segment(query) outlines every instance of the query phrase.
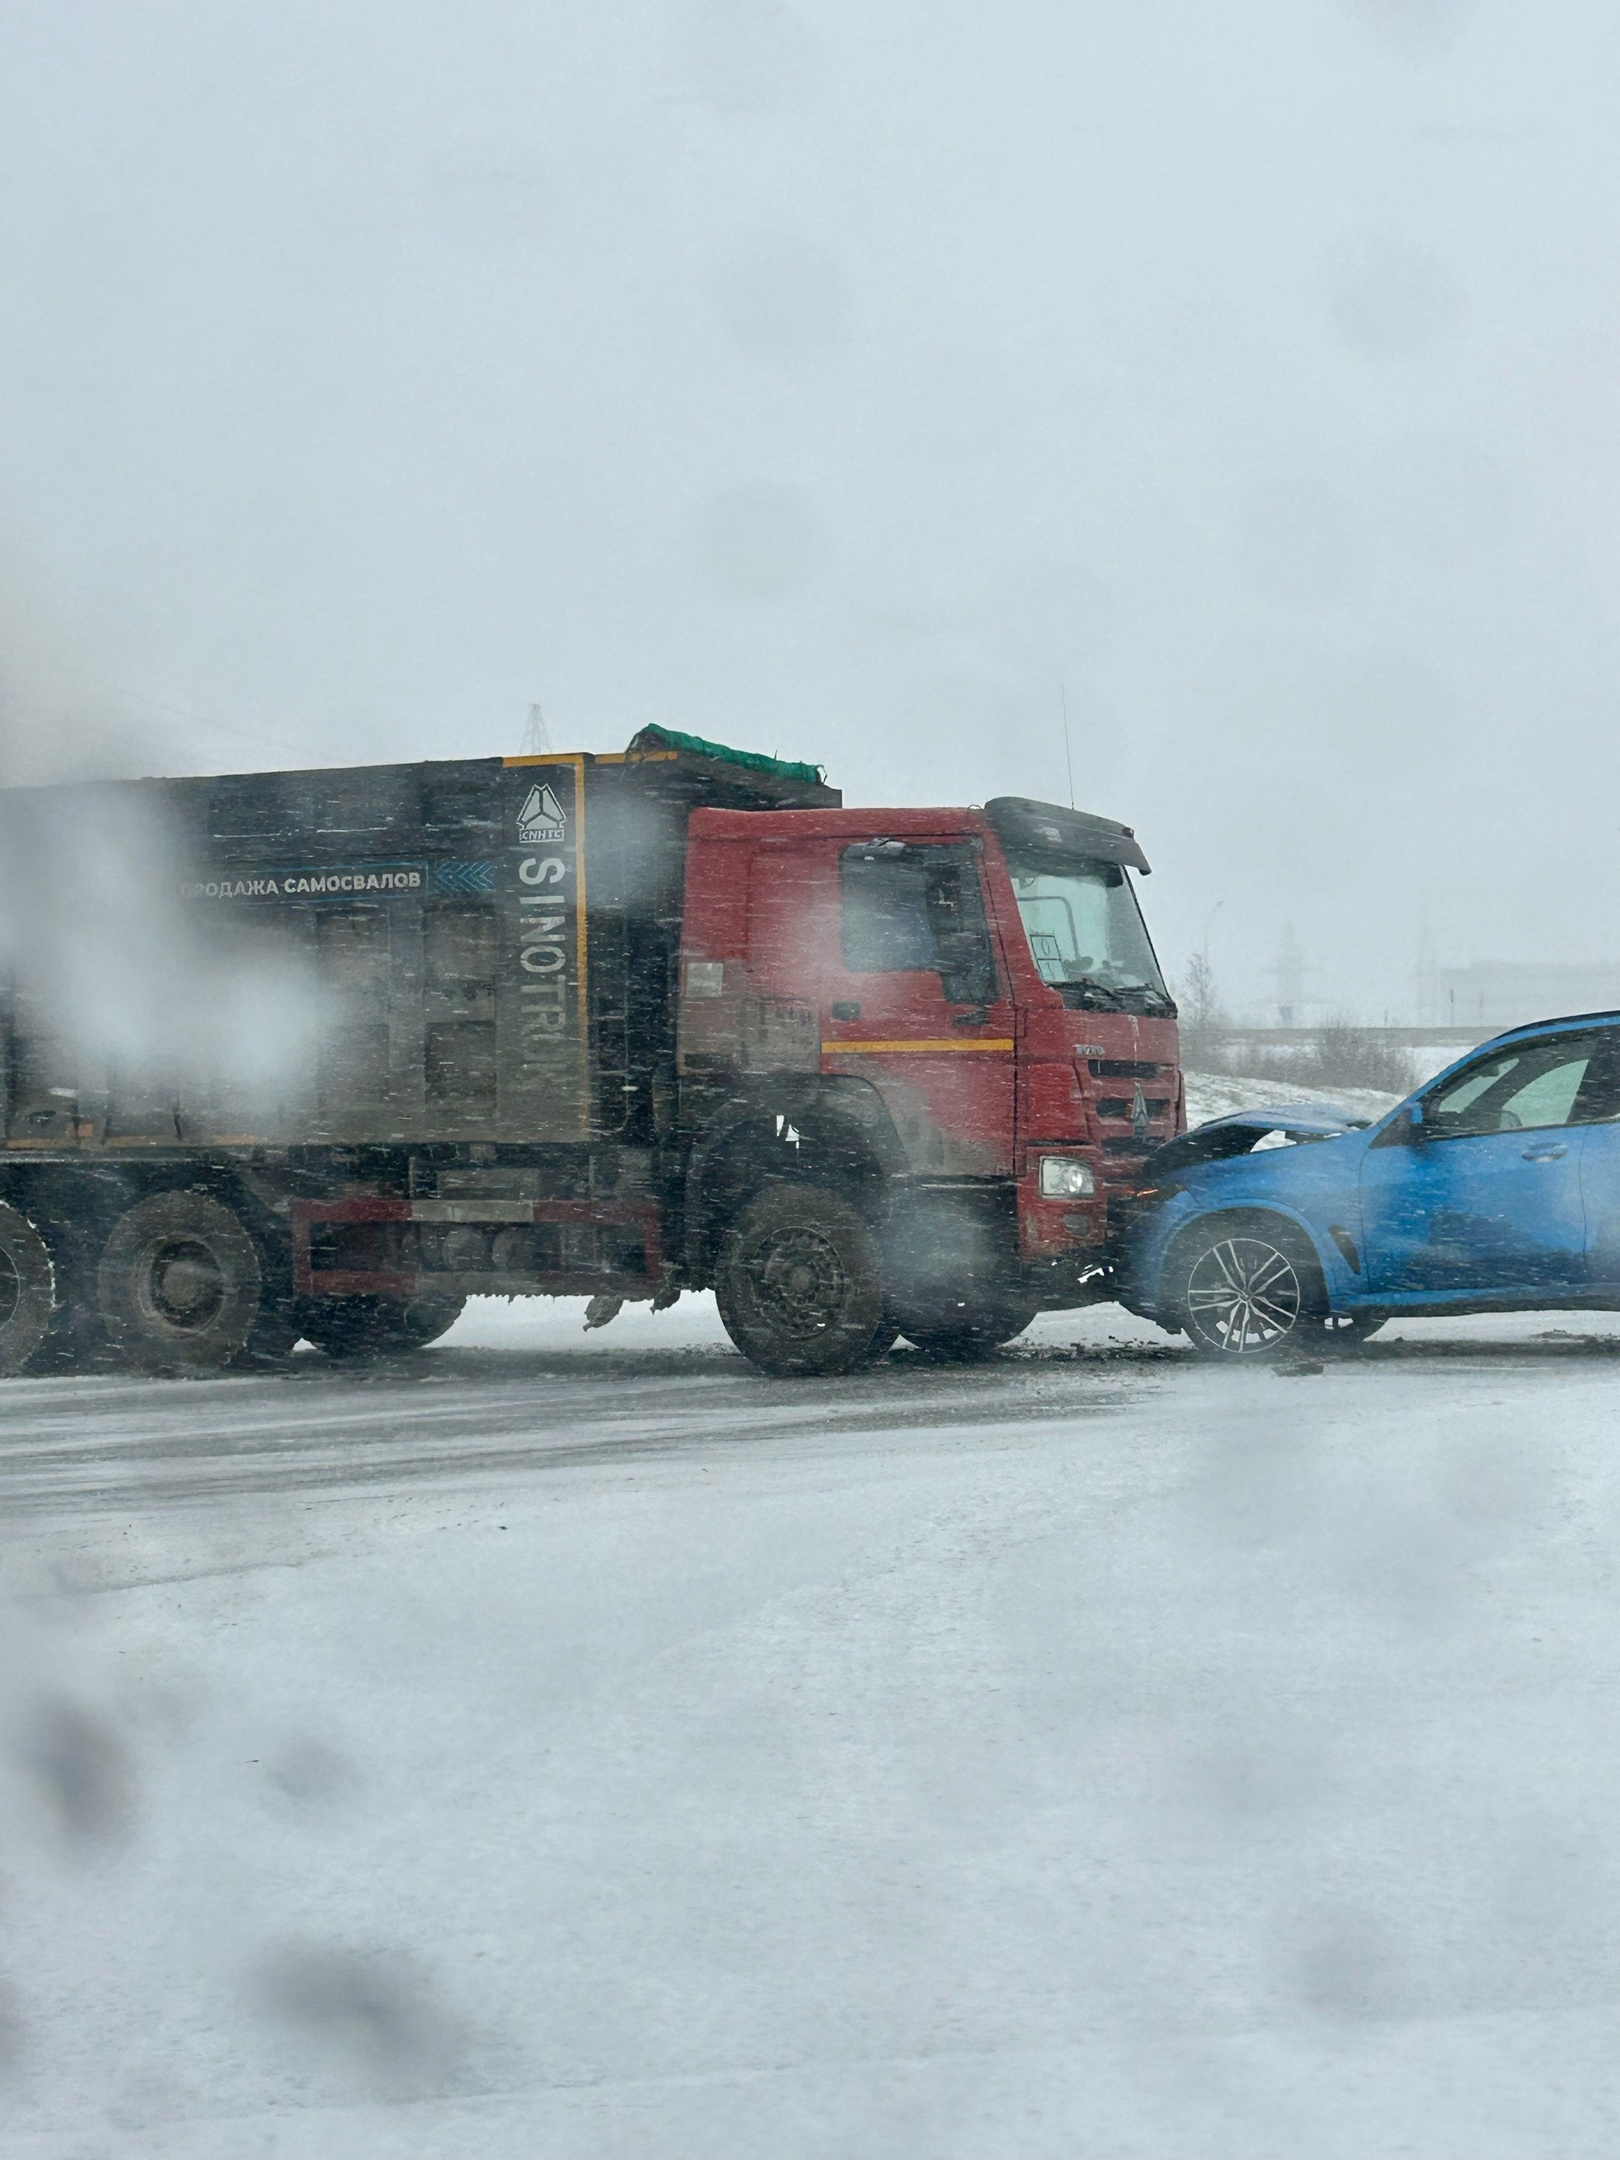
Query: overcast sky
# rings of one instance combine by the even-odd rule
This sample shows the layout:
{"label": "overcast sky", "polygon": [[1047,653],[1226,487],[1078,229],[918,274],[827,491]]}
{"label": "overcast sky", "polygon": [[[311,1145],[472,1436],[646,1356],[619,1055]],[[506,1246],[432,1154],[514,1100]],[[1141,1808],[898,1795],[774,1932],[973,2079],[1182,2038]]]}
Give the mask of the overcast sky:
{"label": "overcast sky", "polygon": [[1066,692],[1077,801],[1136,824],[1157,867],[1143,897],[1171,972],[1203,938],[1234,1001],[1263,1003],[1284,922],[1295,921],[1317,996],[1400,1017],[1425,920],[1440,958],[1603,959],[1616,951],[1620,753],[1620,9],[1603,0],[974,0],[616,0],[112,0],[0,0],[0,695],[13,777],[89,767],[191,771],[515,750],[538,698],[556,746],[611,749],[651,720],[822,763],[856,804],[1067,795],[1061,713]]}

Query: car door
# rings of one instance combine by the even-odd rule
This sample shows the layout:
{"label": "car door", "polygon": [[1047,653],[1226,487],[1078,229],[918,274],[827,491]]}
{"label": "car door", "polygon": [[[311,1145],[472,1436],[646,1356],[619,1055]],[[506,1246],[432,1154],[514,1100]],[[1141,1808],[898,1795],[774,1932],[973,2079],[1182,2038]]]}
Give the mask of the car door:
{"label": "car door", "polygon": [[1362,1175],[1363,1228],[1367,1277],[1372,1292],[1410,1301],[1480,1298],[1539,1301],[1585,1287],[1586,1228],[1581,1179],[1581,1110],[1597,1046],[1595,1033],[1536,1036],[1489,1051],[1418,1098],[1418,1118],[1398,1118],[1365,1152]]}

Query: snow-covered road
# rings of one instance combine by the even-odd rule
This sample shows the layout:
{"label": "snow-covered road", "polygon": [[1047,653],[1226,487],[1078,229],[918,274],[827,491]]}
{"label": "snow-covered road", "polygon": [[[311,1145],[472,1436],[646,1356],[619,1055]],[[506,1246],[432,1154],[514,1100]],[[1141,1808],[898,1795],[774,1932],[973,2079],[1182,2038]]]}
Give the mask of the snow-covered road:
{"label": "snow-covered road", "polygon": [[1000,1366],[960,1373],[901,1356],[859,1380],[786,1386],[751,1374],[701,1301],[583,1337],[576,1309],[480,1308],[434,1353],[369,1375],[301,1356],[287,1379],[18,1381],[1,1390],[0,2148],[66,2160],[410,2160],[1053,2155],[1053,2160],[1608,2155],[1620,2134],[1620,1327],[1604,1317],[1423,1324],[1297,1374],[1215,1372],[1111,1308],[1044,1323]]}

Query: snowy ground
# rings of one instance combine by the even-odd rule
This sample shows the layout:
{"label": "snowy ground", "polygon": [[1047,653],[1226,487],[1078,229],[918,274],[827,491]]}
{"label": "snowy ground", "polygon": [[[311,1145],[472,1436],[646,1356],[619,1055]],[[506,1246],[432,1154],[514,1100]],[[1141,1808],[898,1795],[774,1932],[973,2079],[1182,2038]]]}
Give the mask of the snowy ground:
{"label": "snowy ground", "polygon": [[944,1371],[906,1352],[847,1382],[773,1384],[732,1354],[706,1298],[584,1336],[579,1306],[482,1305],[426,1356],[367,1374],[301,1354],[285,1378],[26,1380],[0,1392],[0,2147],[18,2160],[918,2160],[1580,2160],[1620,2139],[1619,1315],[1412,1323],[1313,1371],[1226,1373],[1110,1307],[1044,1321],[997,1366]]}
{"label": "snowy ground", "polygon": [[1590,1319],[1415,1324],[1311,1375],[1215,1372],[1111,1309],[1045,1323],[1000,1367],[951,1373],[902,1355],[860,1380],[795,1387],[752,1376],[701,1301],[584,1337],[577,1308],[480,1307],[437,1352],[369,1377],[302,1356],[286,1380],[10,1382],[1,1403],[6,1773],[0,1924],[8,2039],[0,2140],[8,2156],[413,2160],[1038,2155],[1077,2160],[1609,2154],[1620,2130],[1620,1632],[1616,1628],[1620,1326]]}

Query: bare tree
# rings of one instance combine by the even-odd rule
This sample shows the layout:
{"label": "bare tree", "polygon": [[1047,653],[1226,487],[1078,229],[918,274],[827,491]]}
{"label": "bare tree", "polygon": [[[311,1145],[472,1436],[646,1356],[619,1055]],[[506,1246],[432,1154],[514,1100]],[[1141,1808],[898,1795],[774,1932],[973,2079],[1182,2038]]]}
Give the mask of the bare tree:
{"label": "bare tree", "polygon": [[1197,951],[1189,957],[1177,1000],[1180,1012],[1180,1033],[1184,1063],[1195,1068],[1220,1070],[1225,1057],[1225,1036],[1231,1022],[1220,997],[1208,951]]}

